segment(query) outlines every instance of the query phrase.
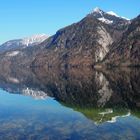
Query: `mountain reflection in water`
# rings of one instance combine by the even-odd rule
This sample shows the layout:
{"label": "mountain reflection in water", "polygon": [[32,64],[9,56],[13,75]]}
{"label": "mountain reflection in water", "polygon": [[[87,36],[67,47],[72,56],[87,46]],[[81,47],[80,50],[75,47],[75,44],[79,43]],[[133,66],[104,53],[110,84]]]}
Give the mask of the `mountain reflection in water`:
{"label": "mountain reflection in water", "polygon": [[140,81],[140,69],[128,69],[124,68],[122,69],[104,70],[84,69],[66,69],[60,70],[40,68],[34,69],[4,68],[0,68],[0,124],[1,122],[0,131],[0,140],[20,140],[24,139],[28,140],[32,139],[43,140],[50,139],[54,140],[59,139],[63,140],[68,139],[76,140],[81,139],[95,140],[97,139],[101,140],[116,139],[114,140],[123,139],[140,139]]}

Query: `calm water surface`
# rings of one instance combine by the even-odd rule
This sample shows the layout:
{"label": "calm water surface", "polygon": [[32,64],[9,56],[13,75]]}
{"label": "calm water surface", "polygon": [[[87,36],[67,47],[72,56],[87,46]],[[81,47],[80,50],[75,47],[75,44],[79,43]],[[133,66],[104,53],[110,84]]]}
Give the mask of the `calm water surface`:
{"label": "calm water surface", "polygon": [[80,70],[76,69],[58,71],[60,70],[37,69],[33,70],[17,69],[5,69],[0,70],[0,140],[120,140],[140,140],[140,69],[127,69],[103,71],[97,71],[89,69]]}

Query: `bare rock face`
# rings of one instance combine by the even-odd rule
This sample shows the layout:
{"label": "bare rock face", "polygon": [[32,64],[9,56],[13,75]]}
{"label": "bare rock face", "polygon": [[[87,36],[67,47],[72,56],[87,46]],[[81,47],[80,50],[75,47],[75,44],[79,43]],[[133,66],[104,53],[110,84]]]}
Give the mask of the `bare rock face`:
{"label": "bare rock face", "polygon": [[98,27],[97,32],[99,36],[100,34],[100,38],[98,40],[98,44],[102,47],[98,47],[100,48],[96,50],[95,54],[95,58],[96,62],[102,61],[103,59],[109,51],[109,47],[113,42],[113,38],[111,36],[104,27]]}
{"label": "bare rock face", "polygon": [[122,39],[118,42],[113,44],[112,49],[107,56],[104,63],[111,66],[140,66],[140,16],[139,16],[133,20],[128,29],[123,35]]}

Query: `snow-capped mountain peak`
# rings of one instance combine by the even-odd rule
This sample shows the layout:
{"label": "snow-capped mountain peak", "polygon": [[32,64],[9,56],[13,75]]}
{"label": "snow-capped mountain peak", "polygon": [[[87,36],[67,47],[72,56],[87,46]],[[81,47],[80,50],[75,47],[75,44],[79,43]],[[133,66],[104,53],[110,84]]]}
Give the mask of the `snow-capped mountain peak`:
{"label": "snow-capped mountain peak", "polygon": [[129,19],[122,17],[118,15],[114,12],[112,11],[106,12],[97,7],[88,15],[93,16],[102,22],[106,23],[107,24],[118,24],[119,21],[126,21],[126,23]]}
{"label": "snow-capped mountain peak", "polygon": [[[6,42],[0,46],[0,52],[10,51],[15,50],[20,48],[24,48],[40,44],[41,43],[46,40],[49,36],[45,34],[37,34],[39,35],[34,35],[30,37],[28,37],[21,39],[11,40]],[[14,55],[17,54],[15,52],[11,54],[7,54],[12,56]]]}
{"label": "snow-capped mountain peak", "polygon": [[98,7],[95,7],[97,8],[93,8],[95,9],[91,11],[90,14],[99,14],[101,15],[105,12],[102,10]]}
{"label": "snow-capped mountain peak", "polygon": [[97,7],[92,11],[95,12],[100,13],[102,10],[98,7]]}
{"label": "snow-capped mountain peak", "polygon": [[31,45],[32,44],[40,43],[47,39],[49,37],[45,34],[37,34],[39,35],[34,35],[30,37],[27,37],[22,39],[22,44],[26,45],[27,46]]}

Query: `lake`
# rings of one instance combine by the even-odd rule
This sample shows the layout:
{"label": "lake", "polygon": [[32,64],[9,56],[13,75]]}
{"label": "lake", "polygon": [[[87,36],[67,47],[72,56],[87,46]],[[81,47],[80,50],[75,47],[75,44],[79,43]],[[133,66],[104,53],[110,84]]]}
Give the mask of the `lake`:
{"label": "lake", "polygon": [[0,68],[0,140],[127,140],[140,140],[140,70],[135,68],[127,68],[107,70],[81,69],[71,68],[73,69],[64,69],[60,70],[43,68],[32,69],[16,68]]}

